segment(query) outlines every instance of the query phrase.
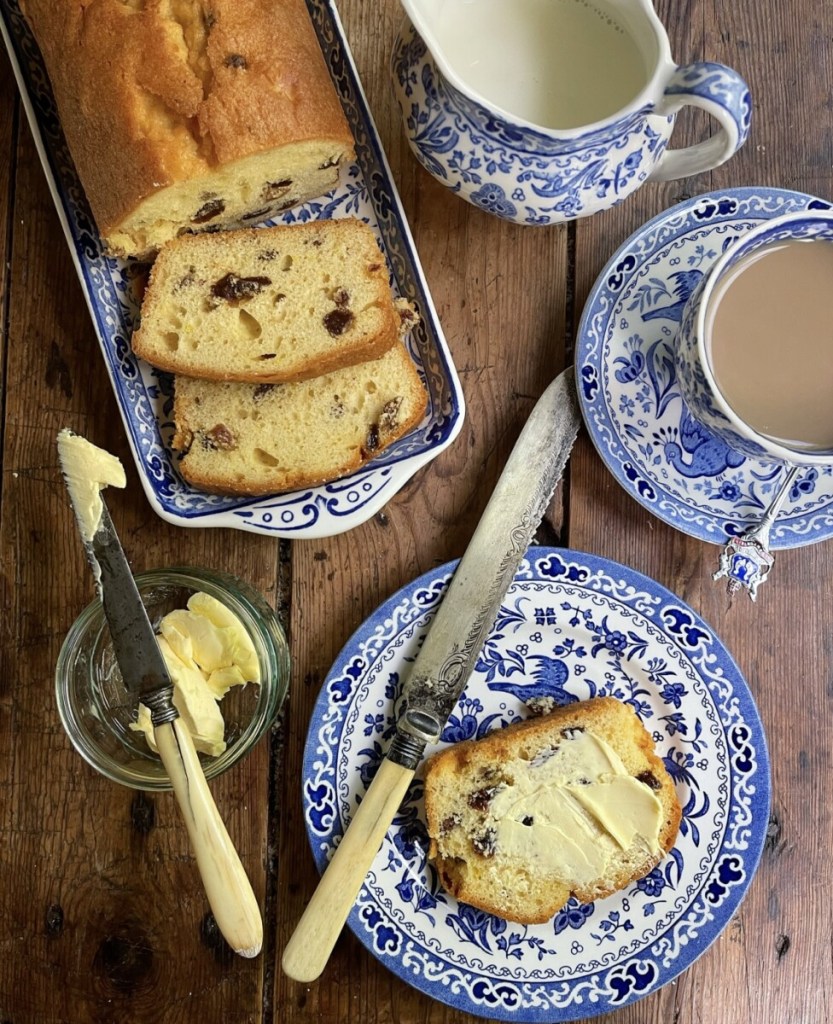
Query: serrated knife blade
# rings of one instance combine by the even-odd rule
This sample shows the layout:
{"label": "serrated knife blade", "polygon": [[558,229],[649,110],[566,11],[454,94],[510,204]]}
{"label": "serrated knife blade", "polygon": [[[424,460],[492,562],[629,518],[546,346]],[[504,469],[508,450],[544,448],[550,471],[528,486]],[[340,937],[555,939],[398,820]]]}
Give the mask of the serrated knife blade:
{"label": "serrated knife blade", "polygon": [[569,367],[552,382],[536,404],[519,437],[467,549],[456,570],[405,685],[403,705],[392,742],[284,951],[281,967],[296,981],[311,982],[322,972],[374,858],[404,796],[428,742],[438,741],[445,723],[463,691],[504,596],[551,499],[572,449],[580,424],[574,373]]}
{"label": "serrated knife blade", "polygon": [[466,684],[505,595],[555,491],[577,435],[580,423],[573,369],[567,369],[552,382],[536,404],[519,437],[465,553],[457,567],[404,688],[404,699],[397,727],[397,737],[387,756],[403,766],[415,768],[427,743],[437,741]]}

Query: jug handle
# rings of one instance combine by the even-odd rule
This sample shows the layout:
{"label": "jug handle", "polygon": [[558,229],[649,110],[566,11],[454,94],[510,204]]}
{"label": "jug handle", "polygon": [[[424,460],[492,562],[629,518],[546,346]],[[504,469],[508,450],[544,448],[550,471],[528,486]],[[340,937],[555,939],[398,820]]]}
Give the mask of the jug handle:
{"label": "jug handle", "polygon": [[697,62],[674,69],[665,89],[663,98],[654,112],[660,116],[674,116],[684,105],[691,105],[702,109],[717,119],[721,127],[713,137],[690,147],[666,150],[649,178],[654,181],[666,181],[689,176],[715,168],[730,158],[745,142],[749,132],[751,116],[751,101],[748,86],[738,73],[722,64],[711,62]]}

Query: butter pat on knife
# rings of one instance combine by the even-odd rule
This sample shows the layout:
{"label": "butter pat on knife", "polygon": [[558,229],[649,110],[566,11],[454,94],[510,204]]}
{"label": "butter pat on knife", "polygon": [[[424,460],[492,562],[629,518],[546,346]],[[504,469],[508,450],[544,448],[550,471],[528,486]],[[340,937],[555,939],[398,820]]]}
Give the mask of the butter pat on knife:
{"label": "butter pat on knife", "polygon": [[100,524],[103,508],[101,492],[107,485],[125,489],[126,479],[124,468],[117,457],[93,444],[66,427],[60,431],[57,441],[59,456],[66,484],[83,540],[90,544]]}

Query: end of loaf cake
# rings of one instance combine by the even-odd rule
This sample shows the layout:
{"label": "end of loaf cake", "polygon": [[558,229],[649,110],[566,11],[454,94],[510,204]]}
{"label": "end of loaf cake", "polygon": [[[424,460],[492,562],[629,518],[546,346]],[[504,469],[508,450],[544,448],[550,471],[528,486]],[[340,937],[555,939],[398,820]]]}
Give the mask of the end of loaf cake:
{"label": "end of loaf cake", "polygon": [[330,192],[338,183],[341,167],[353,162],[353,147],[342,137],[284,144],[278,153],[269,151],[252,155],[224,164],[180,181],[172,181],[163,189],[155,190],[116,223],[100,225],[103,240],[109,255],[149,259],[174,238],[253,226],[273,219],[288,209]]}
{"label": "end of loaf cake", "polygon": [[22,6],[43,55],[65,136],[105,248],[111,256],[149,258],[165,243],[185,232],[211,231],[260,223],[291,207],[326,193],[337,185],[341,168],[354,160],[354,140],[304,0],[212,0],[211,4],[128,3],[115,0],[78,3],[28,0]]}
{"label": "end of loaf cake", "polygon": [[550,713],[493,732],[480,740],[458,744],[435,755],[425,767],[425,804],[430,840],[429,857],[435,862],[443,887],[462,901],[506,919],[525,924],[546,922],[573,896],[586,903],[607,896],[649,873],[674,844],[682,814],[674,785],[645,728],[631,707],[608,696],[553,709]]}

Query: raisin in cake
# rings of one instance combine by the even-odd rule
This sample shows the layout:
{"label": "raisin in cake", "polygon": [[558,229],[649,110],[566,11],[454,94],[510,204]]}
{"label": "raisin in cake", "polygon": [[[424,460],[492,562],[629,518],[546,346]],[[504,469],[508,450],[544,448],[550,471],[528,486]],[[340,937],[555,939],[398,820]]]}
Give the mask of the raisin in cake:
{"label": "raisin in cake", "polygon": [[460,900],[504,918],[521,923],[541,923],[551,918],[573,895],[584,903],[605,897],[647,874],[674,844],[682,814],[673,783],[648,734],[631,707],[607,696],[558,708],[544,715],[495,731],[478,741],[463,742],[438,753],[426,764],[425,805],[431,843],[428,857],[434,860],[443,886]]}
{"label": "raisin in cake", "polygon": [[178,376],[175,380],[174,448],[183,453],[179,468],[184,479],[198,488],[218,493],[253,495],[275,493],[326,482],[355,471],[417,425],[424,415],[428,398],[412,360],[399,341],[381,358],[297,383],[267,384],[222,383]]}
{"label": "raisin in cake", "polygon": [[386,265],[371,228],[359,220],[348,218],[269,228],[241,230],[179,238],[163,248],[154,264],[142,305],[141,322],[131,341],[135,353],[159,369],[194,377],[226,381],[281,382],[300,380],[380,357],[397,342],[402,324],[390,289]]}
{"label": "raisin in cake", "polygon": [[337,183],[340,167],[353,159],[353,140],[303,0],[188,0],[176,4],[114,0],[22,0],[21,6],[41,50],[69,148],[105,246],[112,255],[147,257],[180,232],[259,222],[292,205],[327,192]]}

